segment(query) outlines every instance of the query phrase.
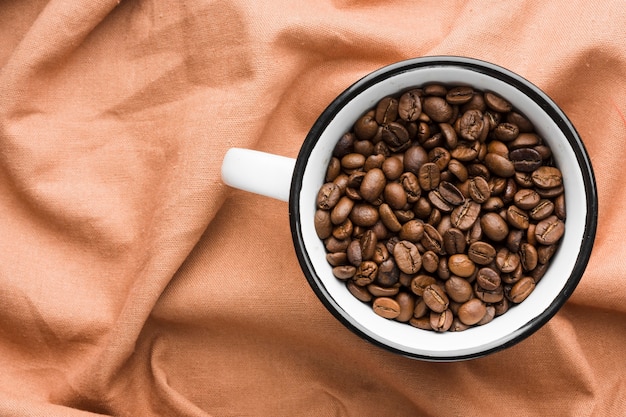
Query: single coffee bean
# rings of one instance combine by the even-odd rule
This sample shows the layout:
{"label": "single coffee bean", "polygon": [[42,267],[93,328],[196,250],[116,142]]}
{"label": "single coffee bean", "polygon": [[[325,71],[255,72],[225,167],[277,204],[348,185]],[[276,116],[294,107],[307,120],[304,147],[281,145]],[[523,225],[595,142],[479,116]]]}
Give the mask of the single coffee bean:
{"label": "single coffee bean", "polygon": [[405,172],[399,177],[399,182],[402,186],[407,196],[407,203],[414,203],[418,201],[421,195],[421,188],[417,176],[411,172]]}
{"label": "single coffee bean", "polygon": [[512,177],[515,173],[515,168],[513,163],[508,159],[500,155],[493,153],[488,153],[485,157],[485,164],[489,169],[492,172],[496,175],[505,178]]}
{"label": "single coffee bean", "polygon": [[563,221],[556,216],[552,215],[538,223],[535,230],[535,235],[537,242],[543,245],[550,245],[554,244],[560,240],[563,235],[565,231],[565,226]]}
{"label": "single coffee bean", "polygon": [[414,277],[411,281],[410,290],[416,295],[422,297],[427,286],[437,283],[436,282],[436,279],[429,275],[421,274]]}
{"label": "single coffee bean", "polygon": [[389,287],[393,286],[398,283],[399,279],[400,272],[394,259],[391,257],[379,265],[378,269],[378,273],[375,282],[380,285],[385,287]]}
{"label": "single coffee bean", "polygon": [[327,253],[326,258],[327,262],[332,266],[339,266],[344,265],[348,262],[347,259],[347,254],[344,252],[335,252],[333,253]]}
{"label": "single coffee bean", "polygon": [[384,203],[380,205],[378,210],[379,212],[380,219],[387,229],[394,233],[400,232],[402,225],[398,219],[392,208],[388,204]]}
{"label": "single coffee bean", "polygon": [[459,131],[460,135],[463,139],[471,141],[477,141],[482,134],[485,127],[483,118],[483,114],[478,110],[467,110],[462,116],[459,120]]}
{"label": "single coffee bean", "polygon": [[557,217],[562,220],[566,220],[566,207],[564,194],[560,194],[559,196],[555,198],[554,203],[554,212]]}
{"label": "single coffee bean", "polygon": [[529,227],[529,216],[527,212],[514,205],[508,207],[506,213],[506,217],[509,224],[510,225],[515,228],[524,230]]}
{"label": "single coffee bean", "polygon": [[330,220],[334,225],[340,224],[346,221],[354,206],[354,200],[351,199],[345,196],[342,196],[337,203],[330,213]]}
{"label": "single coffee bean", "polygon": [[493,291],[500,287],[501,283],[501,279],[500,275],[497,271],[492,268],[486,267],[482,267],[478,272],[476,277],[476,281],[479,286],[484,289],[489,291]]}
{"label": "single coffee bean", "polygon": [[511,288],[506,297],[512,302],[517,304],[521,302],[527,298],[531,294],[535,287],[535,280],[531,277],[524,277],[514,284]]}
{"label": "single coffee bean", "polygon": [[473,325],[477,323],[485,316],[486,312],[486,306],[484,302],[477,298],[474,298],[462,304],[459,308],[458,317],[461,322],[467,325]]}
{"label": "single coffee bean", "polygon": [[367,285],[367,290],[375,297],[395,297],[399,293],[400,287],[399,283],[392,285],[394,286],[386,287],[373,283],[371,284]]}
{"label": "single coffee bean", "polygon": [[405,150],[410,146],[410,136],[408,130],[401,124],[397,122],[393,122],[382,125],[382,138],[384,142],[388,145],[390,150],[394,152]]}
{"label": "single coffee bean", "polygon": [[481,241],[477,241],[470,244],[468,251],[468,256],[470,260],[477,264],[482,265],[487,265],[494,261],[496,256],[496,249],[490,244],[486,242]]}
{"label": "single coffee bean", "polygon": [[419,184],[423,190],[428,191],[435,189],[439,185],[440,179],[440,169],[435,163],[429,162],[422,165],[419,170],[418,175]]}
{"label": "single coffee bean", "polygon": [[400,158],[396,157],[390,157],[383,160],[381,167],[387,179],[392,181],[398,179],[402,174],[404,170],[403,162]]}
{"label": "single coffee bean", "polygon": [[430,224],[425,223],[423,227],[424,229],[424,233],[422,238],[420,242],[426,250],[430,250],[440,255],[444,255],[444,250],[443,239],[442,237],[435,227]]}
{"label": "single coffee bean", "polygon": [[474,293],[476,297],[486,303],[490,303],[491,304],[496,303],[500,301],[504,298],[504,291],[502,285],[493,291],[487,290],[479,286],[477,282],[474,285]]}
{"label": "single coffee bean", "polygon": [[350,281],[346,281],[346,286],[348,290],[354,297],[363,302],[368,303],[372,301],[373,297],[371,293],[364,287],[356,285],[352,280],[348,280]]}
{"label": "single coffee bean", "polygon": [[514,229],[509,232],[506,241],[506,247],[512,252],[518,252],[520,248],[522,242],[524,238],[524,231],[520,229]]}
{"label": "single coffee bean", "polygon": [[432,311],[430,314],[430,322],[432,329],[438,332],[444,332],[449,330],[452,324],[453,320],[453,313],[448,309],[441,312]]}
{"label": "single coffee bean", "polygon": [[356,225],[364,227],[370,227],[374,225],[379,219],[379,213],[376,208],[369,204],[359,203],[355,204],[349,216],[350,220]]}
{"label": "single coffee bean", "polygon": [[537,169],[531,174],[532,181],[534,185],[541,189],[548,189],[562,186],[562,176],[561,171],[557,168],[549,166],[542,166]]}
{"label": "single coffee bean", "polygon": [[379,101],[375,110],[375,118],[378,124],[389,123],[395,121],[398,115],[398,100],[393,97],[385,97]]}
{"label": "single coffee bean", "polygon": [[399,100],[398,105],[398,114],[401,119],[406,121],[411,122],[417,121],[422,111],[421,97],[423,94],[422,90],[414,89],[402,94]]}
{"label": "single coffee bean", "polygon": [[404,153],[403,159],[404,171],[412,173],[417,175],[422,165],[429,162],[427,153],[425,149],[421,146],[410,146]]}
{"label": "single coffee bean", "polygon": [[541,198],[537,192],[531,189],[524,188],[517,191],[513,198],[513,203],[518,207],[523,210],[530,210],[537,206],[541,199]]}
{"label": "single coffee bean", "polygon": [[362,251],[361,245],[359,240],[352,240],[349,245],[346,251],[347,261],[354,266],[357,267],[363,262]]}
{"label": "single coffee bean", "polygon": [[430,323],[430,316],[428,315],[429,316],[418,317],[420,318],[415,317],[411,318],[409,322],[410,325],[419,329],[426,330],[433,330]]}
{"label": "single coffee bean", "polygon": [[465,197],[457,187],[453,184],[449,182],[445,181],[441,181],[438,187],[439,192],[442,198],[448,203],[453,206],[457,206],[463,204],[465,201]]}
{"label": "single coffee bean", "polygon": [[424,233],[424,223],[420,220],[410,220],[403,224],[399,233],[399,238],[403,240],[407,240],[411,242],[415,243],[419,242],[422,238]]}
{"label": "single coffee bean", "polygon": [[401,312],[401,308],[397,301],[391,298],[387,297],[379,297],[374,300],[373,305],[373,309],[375,313],[382,317],[389,319],[394,319],[398,317]]}
{"label": "single coffee bean", "polygon": [[489,185],[487,181],[484,177],[480,176],[476,176],[469,180],[469,187],[468,189],[470,198],[476,202],[480,204],[485,202],[491,197],[491,193]]}
{"label": "single coffee bean", "polygon": [[558,246],[555,244],[551,244],[553,245],[542,245],[537,248],[537,252],[538,262],[540,264],[547,264],[556,252]]}
{"label": "single coffee bean", "polygon": [[428,199],[434,207],[443,212],[447,213],[453,211],[453,205],[446,201],[441,194],[439,187],[435,188],[437,189],[431,190],[428,194]]}
{"label": "single coffee bean", "polygon": [[490,304],[491,305],[486,305],[486,312],[482,319],[477,323],[476,324],[477,326],[481,326],[486,324],[490,322],[495,318],[496,314],[496,310],[494,306]]}
{"label": "single coffee bean", "polygon": [[341,280],[346,280],[354,277],[357,270],[358,269],[351,265],[340,265],[342,266],[337,266],[333,268],[332,267],[332,272],[335,277]]}
{"label": "single coffee bean", "polygon": [[[445,147],[449,149],[453,149],[457,146],[458,142],[458,137],[456,132],[454,128],[448,123],[440,123],[439,127],[441,131]],[[448,155],[449,157],[449,152]]]}
{"label": "single coffee bean", "polygon": [[372,261],[363,261],[356,269],[352,277],[356,285],[363,286],[369,285],[377,278],[379,269],[378,265]]}
{"label": "single coffee bean", "polygon": [[434,273],[437,270],[439,262],[439,256],[435,252],[428,250],[423,253],[422,258],[422,265],[424,270],[430,273]]}
{"label": "single coffee bean", "polygon": [[554,199],[564,193],[564,187],[561,183],[561,185],[555,187],[549,188],[537,188],[537,191],[539,195],[543,198],[552,199]]}
{"label": "single coffee bean", "polygon": [[473,296],[473,292],[471,284],[465,279],[457,276],[452,276],[447,280],[445,282],[444,287],[447,294],[450,299],[458,303],[463,303],[469,300]]}
{"label": "single coffee bean", "polygon": [[349,132],[341,136],[341,137],[335,146],[333,150],[333,157],[340,159],[341,158],[349,153],[353,153],[353,146],[356,139],[353,133]]}
{"label": "single coffee bean", "polygon": [[457,160],[464,162],[469,162],[474,160],[479,157],[480,144],[478,141],[468,142],[459,142],[458,146],[451,151],[451,157]]}
{"label": "single coffee bean", "polygon": [[402,240],[394,246],[393,252],[398,268],[403,272],[409,274],[414,274],[418,272],[422,265],[422,258],[416,246],[411,242]]}
{"label": "single coffee bean", "polygon": [[538,254],[537,250],[534,246],[527,243],[522,244],[519,252],[520,260],[522,266],[525,271],[531,271],[537,266],[538,262]]}
{"label": "single coffee bean", "polygon": [[473,275],[476,268],[474,262],[465,254],[453,254],[448,259],[448,266],[452,274],[462,277],[467,278]]}
{"label": "single coffee bean", "polygon": [[383,163],[386,159],[385,155],[381,154],[372,154],[366,158],[366,160],[362,169],[366,172],[374,168],[381,168]]}
{"label": "single coffee bean", "polygon": [[355,170],[361,168],[365,163],[366,157],[363,153],[351,153],[344,156],[341,160],[341,165],[344,169],[349,170]]}
{"label": "single coffee bean", "polygon": [[440,97],[433,96],[429,96],[424,98],[422,105],[422,111],[430,118],[434,121],[439,123],[444,122],[448,122],[452,118],[453,114],[453,108],[444,98]]}
{"label": "single coffee bean", "polygon": [[375,263],[379,265],[386,261],[388,258],[389,260],[390,255],[388,250],[384,244],[379,242],[380,243],[377,243],[375,248],[375,252],[371,260],[375,262]]}
{"label": "single coffee bean", "polygon": [[487,106],[497,112],[504,113],[510,112],[512,110],[512,106],[510,102],[498,95],[494,93],[490,92],[484,92],[484,98]]}
{"label": "single coffee bean", "polygon": [[347,239],[340,240],[331,235],[330,237],[324,240],[324,246],[328,252],[345,252],[351,240]]}
{"label": "single coffee bean", "polygon": [[486,212],[495,212],[499,211],[505,207],[504,203],[500,197],[489,197],[481,206],[482,210]]}
{"label": "single coffee bean", "polygon": [[326,182],[320,189],[317,196],[317,207],[324,210],[330,210],[336,205],[339,200],[341,196],[341,192],[339,188],[335,183],[331,182]]}
{"label": "single coffee bean", "polygon": [[386,183],[383,193],[384,200],[394,209],[398,210],[404,208],[407,204],[407,195],[403,187],[400,183],[394,182]]}
{"label": "single coffee bean", "polygon": [[400,314],[396,318],[397,321],[404,322],[408,322],[413,316],[415,305],[415,298],[412,294],[405,292],[399,292],[395,298],[396,301],[400,307]]}
{"label": "single coffee bean", "polygon": [[493,134],[496,139],[505,142],[509,142],[515,139],[519,134],[519,127],[512,123],[507,122],[503,122],[498,124],[494,129]]}
{"label": "single coffee bean", "polygon": [[512,162],[514,167],[516,171],[525,172],[533,172],[542,165],[543,160],[541,156],[535,149],[531,148],[519,148],[510,152],[509,157]]}
{"label": "single coffee bean", "polygon": [[461,230],[457,228],[452,227],[445,231],[446,232],[442,235],[445,250],[448,255],[461,254],[465,252],[466,244],[465,234]]}
{"label": "single coffee bean", "polygon": [[480,222],[483,232],[488,238],[496,242],[500,242],[506,238],[509,232],[508,226],[505,220],[499,215],[495,213],[489,212],[491,213],[486,213],[481,217]]}
{"label": "single coffee bean", "polygon": [[530,132],[534,130],[533,124],[524,116],[517,112],[513,110],[514,111],[508,112],[506,117],[506,121],[518,126],[521,132]]}
{"label": "single coffee bean", "polygon": [[326,210],[318,209],[315,213],[314,222],[314,226],[317,234],[320,239],[325,239],[329,237],[332,233],[333,229],[333,225],[331,221],[331,217],[330,212]]}
{"label": "single coffee bean", "polygon": [[364,232],[359,241],[359,246],[361,250],[361,256],[362,260],[371,260],[374,256],[376,252],[378,243],[378,238],[373,230],[368,230]]}
{"label": "single coffee bean", "polygon": [[386,185],[386,178],[382,170],[378,168],[374,168],[367,172],[363,178],[360,187],[360,195],[367,201],[371,202],[376,200],[380,196],[384,189]]}
{"label": "single coffee bean", "polygon": [[449,300],[445,292],[439,285],[435,284],[431,284],[425,288],[422,296],[426,304],[431,310],[435,312],[440,313],[447,309],[449,304]]}
{"label": "single coffee bean", "polygon": [[547,199],[541,199],[537,204],[537,205],[530,210],[529,215],[532,219],[537,221],[542,220],[550,216],[554,211],[554,203]]}
{"label": "single coffee bean", "polygon": [[[361,140],[371,140],[377,133],[379,126],[375,119],[375,113],[373,110],[368,112],[356,121],[354,128],[354,134]],[[342,144],[339,151],[336,156],[341,157],[353,151],[354,138],[352,138],[352,142],[350,142],[346,139],[344,144]]]}
{"label": "single coffee bean", "polygon": [[470,200],[466,200],[462,205],[458,206],[452,211],[451,216],[451,221],[453,226],[465,231],[466,230],[470,229],[479,217],[480,212],[481,208],[479,204],[475,202]]}
{"label": "single coffee bean", "polygon": [[461,182],[465,182],[468,178],[468,173],[467,169],[465,165],[459,161],[455,159],[451,159],[448,163],[448,170]]}
{"label": "single coffee bean", "polygon": [[502,248],[498,250],[496,257],[496,265],[499,270],[504,273],[510,273],[514,271],[518,267],[520,263],[520,259],[518,255],[510,251],[506,248]]}
{"label": "single coffee bean", "polygon": [[449,90],[446,95],[446,99],[450,104],[457,105],[465,104],[471,100],[474,94],[473,88],[468,86],[457,86],[459,87],[454,87]]}

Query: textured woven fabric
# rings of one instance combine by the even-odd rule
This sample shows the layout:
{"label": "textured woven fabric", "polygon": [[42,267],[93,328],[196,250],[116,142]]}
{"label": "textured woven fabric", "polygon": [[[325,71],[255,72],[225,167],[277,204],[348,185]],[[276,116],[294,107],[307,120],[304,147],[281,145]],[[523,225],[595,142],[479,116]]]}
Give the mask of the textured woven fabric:
{"label": "textured woven fabric", "polygon": [[[626,8],[622,1],[481,1],[271,0],[163,1],[7,0],[0,3],[0,416],[317,416],[623,416],[626,412],[626,298],[625,227],[621,215],[626,205],[624,162],[626,158]],[[564,109],[580,133],[596,170],[599,197],[599,226],[592,258],[579,286],[562,310],[542,329],[512,348],[480,359],[457,363],[427,363],[400,357],[365,342],[346,329],[326,311],[306,282],[292,247],[287,204],[226,187],[220,179],[220,164],[228,147],[239,146],[295,157],[310,127],[330,101],[353,82],[374,69],[406,58],[441,54],[471,56],[504,66],[537,84]]]}

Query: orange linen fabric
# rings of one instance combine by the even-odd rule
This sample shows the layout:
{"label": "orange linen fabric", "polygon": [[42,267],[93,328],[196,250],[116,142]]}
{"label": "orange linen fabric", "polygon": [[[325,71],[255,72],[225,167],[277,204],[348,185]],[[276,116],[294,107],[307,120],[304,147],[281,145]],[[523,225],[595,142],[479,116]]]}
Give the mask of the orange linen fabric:
{"label": "orange linen fabric", "polygon": [[[622,217],[626,202],[624,164],[626,157],[626,8],[622,1],[521,1],[231,0],[163,1],[137,0],[4,0],[0,6],[0,416],[417,416],[622,416],[626,414],[626,231]],[[335,96],[367,72],[401,59],[437,54],[463,55],[491,61],[515,71],[541,87],[565,110],[579,131],[595,166],[599,191],[599,228],[592,258],[578,289],[560,312],[540,331],[506,351],[462,363],[426,363],[397,356],[363,341],[346,329],[325,310],[305,281],[292,247],[287,204],[225,187],[220,178],[220,163],[229,146],[246,147],[295,157],[311,124]]]}

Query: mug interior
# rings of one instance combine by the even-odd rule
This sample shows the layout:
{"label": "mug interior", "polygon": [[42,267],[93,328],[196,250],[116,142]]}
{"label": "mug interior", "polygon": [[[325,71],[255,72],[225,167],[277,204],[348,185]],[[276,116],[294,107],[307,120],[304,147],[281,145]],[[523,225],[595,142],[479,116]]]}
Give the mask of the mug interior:
{"label": "mug interior", "polygon": [[[493,65],[465,58],[418,59],[384,68],[362,79],[337,98],[320,118],[307,138],[296,163],[290,205],[296,250],[308,280],[320,299],[337,318],[362,337],[393,351],[409,356],[429,360],[457,360],[480,356],[515,343],[532,333],[550,318],[567,299],[579,281],[588,259],[595,230],[595,219],[595,192],[593,174],[584,149],[575,130],[555,104],[538,89],[519,76]],[[408,324],[386,319],[375,314],[370,306],[358,300],[348,292],[344,283],[333,276],[331,267],[326,260],[326,253],[323,243],[316,234],[313,221],[316,208],[315,202],[318,190],[323,183],[327,167],[335,144],[342,135],[350,130],[357,118],[373,107],[383,97],[429,83],[443,83],[453,85],[470,85],[477,89],[494,92],[510,101],[516,109],[532,121],[537,132],[551,148],[557,165],[563,173],[567,213],[565,234],[547,272],[527,299],[487,324],[459,332],[438,333],[414,328]]]}

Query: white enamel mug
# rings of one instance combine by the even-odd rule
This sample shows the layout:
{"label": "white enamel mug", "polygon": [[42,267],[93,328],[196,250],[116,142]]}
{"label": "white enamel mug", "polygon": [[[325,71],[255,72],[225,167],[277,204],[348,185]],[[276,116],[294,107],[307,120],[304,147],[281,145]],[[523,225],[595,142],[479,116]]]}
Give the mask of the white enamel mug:
{"label": "white enamel mug", "polygon": [[[337,97],[322,113],[309,132],[296,159],[249,150],[235,148],[228,151],[222,164],[222,178],[226,185],[288,202],[291,228],[295,250],[302,269],[311,287],[328,310],[349,329],[366,340],[393,352],[413,358],[431,361],[456,361],[480,357],[509,347],[529,336],[546,323],[563,306],[578,284],[588,263],[596,233],[598,204],[595,178],[589,157],[575,128],[560,108],[541,90],[520,76],[494,64],[465,57],[435,56],[407,60],[384,67],[362,78]],[[563,173],[567,210],[566,231],[546,273],[526,300],[487,324],[459,332],[436,332],[423,330],[376,315],[370,306],[358,300],[348,292],[344,283],[333,276],[323,242],[318,238],[314,226],[317,193],[325,178],[326,169],[337,141],[345,133],[351,130],[354,122],[382,98],[428,83],[441,83],[451,85],[469,85],[480,90],[493,92],[505,98],[534,124],[537,132],[552,149],[554,160]]]}

